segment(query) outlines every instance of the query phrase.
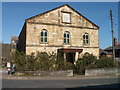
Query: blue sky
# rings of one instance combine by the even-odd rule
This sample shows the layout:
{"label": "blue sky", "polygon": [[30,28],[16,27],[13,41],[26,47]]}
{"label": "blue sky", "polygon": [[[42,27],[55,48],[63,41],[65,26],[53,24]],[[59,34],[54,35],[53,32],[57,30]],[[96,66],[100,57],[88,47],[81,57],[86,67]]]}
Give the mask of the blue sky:
{"label": "blue sky", "polygon": [[103,49],[111,45],[112,45],[111,30],[110,18],[109,14],[110,8],[112,9],[113,13],[114,24],[115,36],[116,37],[118,38],[118,3],[116,2],[48,2],[50,3],[44,2],[25,2],[27,3],[23,2],[3,2],[2,5],[2,42],[5,43],[10,43],[11,39],[11,36],[18,36],[21,30],[24,23],[24,20],[35,15],[39,14],[54,8],[60,6],[64,4],[68,4],[76,10],[86,17],[94,23],[98,25],[100,28],[99,32],[99,36],[100,48],[104,48]]}

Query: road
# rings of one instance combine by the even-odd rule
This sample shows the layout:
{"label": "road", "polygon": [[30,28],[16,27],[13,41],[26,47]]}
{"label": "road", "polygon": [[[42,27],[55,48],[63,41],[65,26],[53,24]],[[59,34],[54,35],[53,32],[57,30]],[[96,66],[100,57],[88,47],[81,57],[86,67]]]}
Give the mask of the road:
{"label": "road", "polygon": [[[89,87],[98,88],[96,87],[101,88],[103,87],[108,88],[118,88],[118,78],[116,77],[112,77],[108,78],[98,78],[88,79],[90,78],[86,79],[75,79],[77,80],[73,79],[72,81],[72,79],[68,80],[38,80],[40,79],[36,80],[38,79],[33,80],[35,79],[32,80],[28,79],[24,80],[18,79],[3,79],[2,82],[2,87],[5,88],[79,88],[84,87],[82,88],[87,87]],[[120,86],[120,83],[119,84]]]}

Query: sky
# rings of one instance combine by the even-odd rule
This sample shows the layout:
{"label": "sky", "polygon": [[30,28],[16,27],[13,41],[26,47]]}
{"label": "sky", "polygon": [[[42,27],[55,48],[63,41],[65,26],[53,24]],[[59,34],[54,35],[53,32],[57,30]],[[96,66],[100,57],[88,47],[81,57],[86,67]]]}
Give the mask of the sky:
{"label": "sky", "polygon": [[100,27],[99,32],[99,42],[100,48],[104,49],[112,45],[111,27],[110,18],[110,8],[111,8],[113,12],[114,28],[115,32],[114,36],[118,38],[118,3],[116,2],[2,2],[2,43],[10,43],[11,41],[11,36],[19,36],[21,30],[23,26],[25,19],[52,9],[62,5],[64,4],[68,4],[84,16],[88,18],[91,21],[96,24]]}

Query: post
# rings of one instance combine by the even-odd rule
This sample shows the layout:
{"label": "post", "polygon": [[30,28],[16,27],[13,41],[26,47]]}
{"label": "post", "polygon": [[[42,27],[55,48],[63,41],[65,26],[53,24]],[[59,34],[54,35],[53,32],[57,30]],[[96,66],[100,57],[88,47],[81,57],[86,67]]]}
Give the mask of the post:
{"label": "post", "polygon": [[75,55],[75,61],[74,63],[75,65],[79,57],[79,52],[76,52]]}
{"label": "post", "polygon": [[65,66],[67,61],[66,60],[66,53],[64,53],[64,62]]}
{"label": "post", "polygon": [[115,52],[114,39],[114,32],[113,21],[112,10],[110,8],[110,13],[111,25],[112,37],[112,45],[113,57],[114,63],[115,61]]}

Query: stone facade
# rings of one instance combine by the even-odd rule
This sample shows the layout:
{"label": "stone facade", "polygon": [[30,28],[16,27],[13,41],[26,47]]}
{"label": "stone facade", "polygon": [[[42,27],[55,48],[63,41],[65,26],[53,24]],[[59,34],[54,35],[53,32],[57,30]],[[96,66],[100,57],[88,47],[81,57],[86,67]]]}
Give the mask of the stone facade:
{"label": "stone facade", "polygon": [[[65,49],[73,49],[75,50],[72,50],[72,53],[76,53],[75,49],[78,50],[76,49],[81,49],[82,51],[78,53],[81,55],[85,53],[85,52],[92,53],[96,56],[99,56],[99,44],[98,31],[99,27],[95,24],[93,23],[81,14],[68,5],[66,4],[61,6],[46,12],[32,17],[25,20],[25,23],[22,30],[20,35],[19,36],[18,49],[25,52],[26,54],[30,54],[30,53],[39,51],[40,52],[53,52],[57,53],[58,49],[64,48]],[[40,31],[45,30],[47,31],[47,42],[45,43],[41,43]],[[64,41],[64,34],[65,32],[69,32],[70,36],[69,39],[69,43],[65,44]],[[85,44],[83,44],[83,36],[86,32],[87,33],[89,37],[89,43]],[[68,22],[64,22],[64,21],[65,17],[69,18],[65,20],[65,21],[69,21]],[[64,12],[65,13],[67,13],[66,16],[63,17]]]}

